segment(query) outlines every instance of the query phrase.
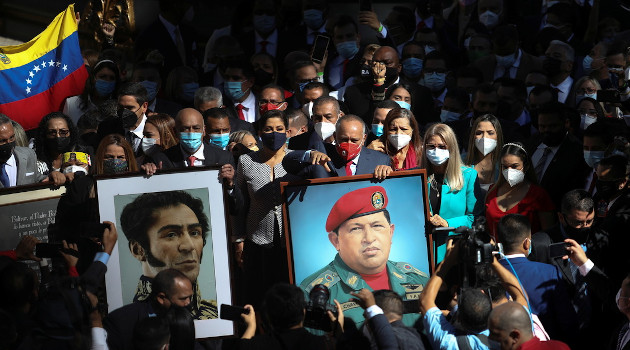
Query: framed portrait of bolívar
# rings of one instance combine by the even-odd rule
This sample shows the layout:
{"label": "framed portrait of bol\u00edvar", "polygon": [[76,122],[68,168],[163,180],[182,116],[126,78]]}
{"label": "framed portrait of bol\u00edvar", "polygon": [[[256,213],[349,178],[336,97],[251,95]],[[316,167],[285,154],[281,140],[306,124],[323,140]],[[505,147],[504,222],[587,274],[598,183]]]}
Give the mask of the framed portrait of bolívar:
{"label": "framed portrait of bol\u00edvar", "polygon": [[109,312],[129,303],[147,300],[151,293],[151,282],[159,272],[168,268],[179,270],[191,280],[193,292],[190,308],[195,320],[196,338],[203,338],[229,336],[234,334],[234,322],[218,319],[218,304],[232,304],[232,290],[230,274],[226,217],[223,188],[218,176],[220,170],[214,166],[162,172],[149,177],[136,175],[98,176],[96,182],[100,219],[115,223],[118,233],[118,242],[109,261],[106,276],[107,297]]}
{"label": "framed portrait of bol\u00edvar", "polygon": [[364,175],[312,180],[282,184],[284,203],[285,230],[290,280],[304,291],[307,300],[314,287],[321,284],[328,288],[330,295],[329,303],[333,305],[333,298],[341,304],[345,316],[350,318],[359,326],[363,321],[363,311],[349,293],[364,288],[372,290],[390,290],[396,292],[411,309],[403,316],[403,323],[412,324],[418,317],[417,311],[418,299],[433,270],[431,254],[432,250],[431,236],[425,229],[429,214],[426,181],[426,171],[420,169],[395,172],[382,181],[375,182],[372,175]]}

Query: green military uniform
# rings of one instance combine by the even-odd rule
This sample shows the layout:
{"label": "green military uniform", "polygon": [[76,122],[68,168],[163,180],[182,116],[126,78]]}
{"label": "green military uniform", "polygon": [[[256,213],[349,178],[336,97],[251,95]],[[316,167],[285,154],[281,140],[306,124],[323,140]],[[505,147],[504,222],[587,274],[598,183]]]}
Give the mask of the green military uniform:
{"label": "green military uniform", "polygon": [[[302,281],[300,285],[307,297],[313,287],[318,284],[322,284],[328,287],[330,292],[330,303],[332,304],[335,299],[340,303],[345,316],[350,318],[360,327],[364,321],[363,310],[358,304],[350,300],[354,298],[350,293],[365,288],[372,291],[371,287],[365,282],[361,276],[345,264],[338,253],[333,261]],[[398,294],[405,300],[418,300],[421,293],[429,278],[427,274],[404,262],[394,262],[388,260],[386,265],[391,289]],[[403,323],[407,326],[412,326],[420,317],[419,313],[403,315]]]}
{"label": "green military uniform", "polygon": [[[218,317],[218,311],[217,302],[214,300],[205,300],[201,299],[201,293],[198,285],[194,282],[193,289],[195,292],[191,301],[193,305],[191,309],[191,314],[196,320],[217,319]],[[136,293],[133,300],[135,302],[148,300],[151,293],[152,287],[151,289],[152,278],[149,278],[143,275],[141,276],[136,289]]]}

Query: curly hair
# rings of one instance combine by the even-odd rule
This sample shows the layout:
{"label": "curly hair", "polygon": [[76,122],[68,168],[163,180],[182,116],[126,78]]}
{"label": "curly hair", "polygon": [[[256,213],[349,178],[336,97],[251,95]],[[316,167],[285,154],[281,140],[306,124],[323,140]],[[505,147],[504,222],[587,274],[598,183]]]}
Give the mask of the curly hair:
{"label": "curly hair", "polygon": [[35,141],[35,150],[38,160],[46,162],[50,166],[53,159],[51,159],[45,142],[48,129],[48,122],[54,119],[64,119],[70,132],[70,136],[69,149],[64,151],[77,151],[77,145],[79,137],[79,133],[78,129],[70,117],[61,112],[52,112],[43,117],[38,126]]}

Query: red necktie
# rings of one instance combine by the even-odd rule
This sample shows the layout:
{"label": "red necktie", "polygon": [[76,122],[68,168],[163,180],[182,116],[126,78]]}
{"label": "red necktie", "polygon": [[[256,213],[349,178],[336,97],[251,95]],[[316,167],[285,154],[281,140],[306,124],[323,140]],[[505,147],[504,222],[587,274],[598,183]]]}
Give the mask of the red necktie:
{"label": "red necktie", "polygon": [[423,21],[422,21],[417,24],[417,28],[415,29],[419,30],[422,29],[426,27],[426,23]]}
{"label": "red necktie", "polygon": [[194,156],[192,155],[187,158],[187,159],[189,167],[193,167],[195,166],[194,163],[195,165],[195,160],[196,160],[198,159]]}
{"label": "red necktie", "polygon": [[261,46],[261,52],[266,53],[267,53],[266,47],[269,43],[269,41],[264,40],[259,43]]}
{"label": "red necktie", "polygon": [[351,161],[347,163],[345,169],[346,171],[346,175],[348,176],[352,176],[353,174],[352,175],[351,165],[354,163]]}
{"label": "red necktie", "polygon": [[238,111],[238,116],[240,120],[245,120],[245,116],[244,115],[243,110],[245,107],[241,104],[240,103],[236,105],[237,113]]}

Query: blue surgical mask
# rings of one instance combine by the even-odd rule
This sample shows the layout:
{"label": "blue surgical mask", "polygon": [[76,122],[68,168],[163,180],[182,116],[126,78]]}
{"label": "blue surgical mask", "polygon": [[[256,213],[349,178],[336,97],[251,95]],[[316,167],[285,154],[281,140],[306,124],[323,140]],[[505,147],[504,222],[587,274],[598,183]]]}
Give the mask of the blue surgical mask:
{"label": "blue surgical mask", "polygon": [[356,55],[358,53],[359,49],[358,45],[356,41],[347,41],[339,43],[336,46],[337,51],[339,55],[345,59],[350,59]]}
{"label": "blue surgical mask", "polygon": [[448,150],[438,149],[440,148],[436,148],[431,150],[427,149],[426,152],[427,159],[434,165],[440,165],[442,164],[449,159],[450,155]]}
{"label": "blue surgical mask", "polygon": [[371,130],[374,135],[378,137],[380,137],[382,134],[383,136],[384,129],[384,125],[380,124],[372,124],[371,126]]}
{"label": "blue surgical mask", "polygon": [[531,239],[528,238],[528,239],[530,243],[528,248],[528,252],[527,256],[531,255],[532,249],[532,243]]}
{"label": "blue surgical mask", "polygon": [[420,84],[428,88],[433,92],[437,92],[443,90],[446,85],[446,73],[440,73],[434,72],[432,73],[424,74],[423,78],[421,79]]}
{"label": "blue surgical mask", "polygon": [[306,9],[303,14],[304,22],[310,29],[315,30],[319,29],[320,28],[324,25],[323,12],[323,11],[315,9]]}
{"label": "blue surgical mask", "polygon": [[590,73],[592,69],[592,65],[593,59],[590,55],[586,55],[583,60],[583,69],[585,73]]}
{"label": "blue surgical mask", "polygon": [[242,89],[242,82],[225,82],[224,85],[225,95],[234,101],[239,101],[246,93],[249,89],[244,91]]}
{"label": "blue surgical mask", "polygon": [[597,165],[604,157],[605,152],[603,151],[584,151],[584,157],[585,161],[589,166],[590,167],[594,169]]}
{"label": "blue surgical mask", "polygon": [[254,15],[253,20],[253,25],[256,31],[263,34],[267,34],[272,32],[275,28],[276,24],[276,17],[268,15]]}
{"label": "blue surgical mask", "polygon": [[210,142],[211,143],[222,148],[224,148],[228,146],[230,134],[228,133],[223,133],[219,134],[209,134]]}
{"label": "blue surgical mask", "polygon": [[594,93],[592,94],[576,95],[576,105],[580,103],[582,99],[587,98],[591,98],[595,100],[597,99],[597,93]]}
{"label": "blue surgical mask", "polygon": [[409,110],[411,109],[411,105],[408,103],[404,101],[395,101],[401,108]]}
{"label": "blue surgical mask", "polygon": [[199,88],[199,84],[195,82],[191,82],[193,83],[186,83],[182,84],[182,97],[184,101],[189,102],[193,102],[194,98],[195,91]]}
{"label": "blue surgical mask", "polygon": [[193,153],[197,151],[201,147],[202,143],[202,133],[198,132],[180,132],[179,134],[181,146],[189,153]]}
{"label": "blue surgical mask", "polygon": [[152,81],[145,80],[140,82],[140,83],[147,91],[147,101],[152,101],[155,99],[158,92],[158,85],[157,83]]}
{"label": "blue surgical mask", "polygon": [[437,49],[433,46],[429,45],[425,45],[424,47],[425,53],[425,55],[427,55],[431,52],[436,50]]}
{"label": "blue surgical mask", "polygon": [[98,94],[103,97],[109,96],[114,90],[116,85],[116,81],[107,81],[100,79],[96,79],[95,84],[95,88]]}
{"label": "blue surgical mask", "polygon": [[440,118],[443,123],[459,120],[461,114],[455,112],[449,111],[442,109],[440,113]]}
{"label": "blue surgical mask", "polygon": [[402,61],[402,70],[404,75],[410,78],[417,79],[421,74],[423,66],[423,60],[415,57],[411,57]]}

